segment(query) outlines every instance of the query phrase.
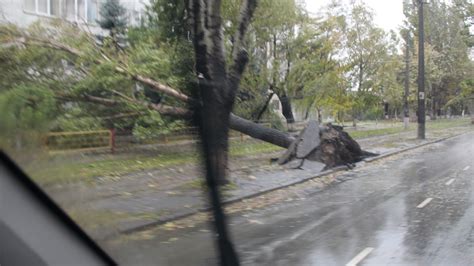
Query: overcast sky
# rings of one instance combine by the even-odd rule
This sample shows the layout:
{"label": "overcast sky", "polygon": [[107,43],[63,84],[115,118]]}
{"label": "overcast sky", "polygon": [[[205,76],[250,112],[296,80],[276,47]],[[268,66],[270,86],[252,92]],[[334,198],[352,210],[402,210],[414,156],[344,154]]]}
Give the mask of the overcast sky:
{"label": "overcast sky", "polygon": [[[398,27],[402,22],[404,18],[402,6],[402,0],[364,0],[365,3],[372,8],[375,12],[375,23],[386,30],[397,30]],[[329,0],[305,0],[307,8],[310,12],[315,13],[319,11],[321,7],[326,5],[332,1]],[[345,4],[350,1],[345,0]]]}

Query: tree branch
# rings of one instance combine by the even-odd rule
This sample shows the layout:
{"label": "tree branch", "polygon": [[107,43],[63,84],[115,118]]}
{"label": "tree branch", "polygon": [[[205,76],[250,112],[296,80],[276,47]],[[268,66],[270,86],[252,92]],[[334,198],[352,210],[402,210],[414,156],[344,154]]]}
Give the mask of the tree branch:
{"label": "tree branch", "polygon": [[[130,76],[134,80],[146,85],[150,86],[154,90],[170,96],[177,99],[189,103],[193,100],[187,95],[157,81],[131,72],[124,67],[116,66],[115,69],[116,72],[123,75]],[[27,46],[35,45],[63,51],[77,57],[85,57],[85,54],[78,50],[74,48],[60,43],[52,40],[44,40],[36,38],[26,37],[18,38],[15,41]],[[105,62],[96,58],[92,61],[97,64],[103,64]],[[107,58],[106,56],[103,58]]]}
{"label": "tree branch", "polygon": [[241,6],[239,21],[238,27],[234,37],[234,41],[232,51],[232,64],[230,68],[229,75],[229,79],[231,84],[231,88],[234,93],[238,88],[242,74],[248,62],[248,54],[243,47],[246,33],[252,17],[257,6],[257,0],[244,0]]}
{"label": "tree branch", "polygon": [[[154,104],[145,102],[141,102],[137,100],[132,100],[130,97],[126,97],[127,102],[139,105],[158,112],[162,115],[174,116],[174,117],[186,119],[191,117],[192,113],[188,109],[161,104]],[[60,95],[55,96],[57,99],[67,101],[79,101],[93,103],[103,105],[108,107],[126,103],[126,102],[105,98],[85,94],[80,96]]]}
{"label": "tree branch", "polygon": [[240,12],[239,23],[237,30],[234,37],[234,41],[232,51],[232,56],[234,64],[239,61],[240,53],[242,52],[243,48],[244,41],[247,30],[254,12],[257,6],[257,0],[244,0],[241,6]]}
{"label": "tree branch", "polygon": [[69,97],[70,100],[78,100],[95,103],[100,104],[106,106],[115,106],[121,104],[122,102],[110,99],[98,97],[86,94],[79,97]]}

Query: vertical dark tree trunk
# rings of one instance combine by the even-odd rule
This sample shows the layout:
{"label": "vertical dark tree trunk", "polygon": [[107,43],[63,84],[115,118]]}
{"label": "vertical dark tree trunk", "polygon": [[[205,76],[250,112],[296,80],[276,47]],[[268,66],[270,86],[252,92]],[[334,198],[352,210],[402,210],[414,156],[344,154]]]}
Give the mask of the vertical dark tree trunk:
{"label": "vertical dark tree trunk", "polygon": [[[356,110],[354,106],[352,109],[352,123],[353,127],[357,127],[357,121],[356,121],[357,119]],[[344,119],[343,116],[342,119]]]}
{"label": "vertical dark tree trunk", "polygon": [[432,107],[431,105],[432,109],[431,112],[432,112],[432,116],[431,118],[432,120],[436,120],[437,118],[437,99],[436,92],[437,94],[436,85],[432,85]]}
{"label": "vertical dark tree trunk", "polygon": [[288,124],[294,123],[295,121],[292,109],[291,101],[289,97],[287,96],[285,92],[278,94],[282,107],[282,113],[286,120]]}
{"label": "vertical dark tree trunk", "polygon": [[388,102],[384,102],[384,117],[385,119],[389,119],[389,104]]}
{"label": "vertical dark tree trunk", "polygon": [[231,66],[227,69],[223,36],[221,9],[221,0],[189,0],[188,7],[192,29],[196,64],[196,71],[198,75],[198,101],[190,103],[195,115],[195,121],[199,128],[202,150],[204,157],[206,172],[206,181],[213,213],[215,230],[217,234],[217,246],[220,253],[220,265],[239,265],[238,258],[231,241],[227,228],[226,217],[222,207],[219,186],[227,182],[226,176],[228,156],[228,137],[231,113],[242,74],[248,61],[248,56],[243,47],[244,37],[256,6],[256,0],[243,0],[241,8],[239,22],[233,41]]}
{"label": "vertical dark tree trunk", "polygon": [[307,108],[306,109],[305,113],[304,120],[307,120],[309,118],[309,114],[311,110],[314,103],[315,102],[311,102]]}
{"label": "vertical dark tree trunk", "polygon": [[321,125],[322,122],[322,119],[321,108],[317,107],[318,121]]}

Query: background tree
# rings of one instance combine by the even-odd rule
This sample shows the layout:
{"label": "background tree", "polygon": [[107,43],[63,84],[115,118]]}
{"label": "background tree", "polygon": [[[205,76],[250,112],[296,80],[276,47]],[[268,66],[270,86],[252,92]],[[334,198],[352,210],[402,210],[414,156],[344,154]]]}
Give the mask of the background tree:
{"label": "background tree", "polygon": [[[289,88],[288,79],[291,72],[294,61],[293,44],[297,37],[296,31],[297,25],[301,25],[301,7],[297,5],[294,0],[281,0],[275,1],[265,0],[260,2],[260,8],[256,11],[255,20],[250,29],[249,36],[249,44],[250,58],[249,67],[254,71],[249,71],[244,75],[242,84],[243,92],[247,92],[251,95],[259,95],[259,104],[256,104],[255,114],[259,113],[261,109],[259,106],[265,106],[269,95],[277,94],[282,106],[282,113],[288,123],[293,123],[295,120],[290,92],[293,88]],[[240,2],[233,0],[226,5],[228,14],[235,13],[235,2]],[[230,31],[237,23],[230,21],[229,26],[226,31]]]}
{"label": "background tree", "polygon": [[350,73],[353,95],[353,108],[352,113],[353,125],[356,126],[356,120],[363,109],[380,104],[380,100],[377,96],[381,88],[376,86],[378,76],[377,74],[384,61],[388,59],[388,42],[385,38],[386,34],[383,30],[375,26],[373,22],[374,14],[363,2],[355,2],[352,7],[348,26],[347,37],[347,63],[350,67]]}
{"label": "background tree", "polygon": [[[425,16],[426,20],[425,24],[426,58],[426,85],[427,103],[430,108],[429,114],[434,119],[441,114],[454,113],[461,114],[465,106],[460,93],[460,84],[465,80],[470,78],[469,66],[473,60],[469,57],[472,52],[472,35],[468,28],[472,23],[472,5],[463,0],[450,3],[440,0],[433,0],[430,4],[425,6]],[[415,38],[415,43],[418,42],[416,12],[416,7],[412,1],[404,1],[404,11],[407,23],[403,27],[414,34]],[[417,50],[413,50],[413,59],[418,55]],[[413,65],[412,71],[416,71],[416,64]]]}
{"label": "background tree", "polygon": [[337,58],[339,55],[338,46],[341,39],[341,31],[344,26],[345,20],[343,16],[330,16],[319,20],[308,18],[299,30],[298,36],[293,47],[294,51],[294,64],[288,80],[291,88],[291,92],[297,100],[298,107],[303,109],[305,114],[303,118],[307,119],[310,113],[315,110],[319,121],[322,122],[322,109],[325,109],[332,114],[344,111],[348,99],[346,90],[347,86],[346,81],[344,77],[345,67]]}
{"label": "background tree", "polygon": [[125,33],[126,25],[127,27],[126,9],[120,4],[119,0],[106,0],[102,5],[99,11],[99,18],[97,22],[102,29],[108,30],[111,38],[116,46],[118,47],[119,43],[119,38]]}

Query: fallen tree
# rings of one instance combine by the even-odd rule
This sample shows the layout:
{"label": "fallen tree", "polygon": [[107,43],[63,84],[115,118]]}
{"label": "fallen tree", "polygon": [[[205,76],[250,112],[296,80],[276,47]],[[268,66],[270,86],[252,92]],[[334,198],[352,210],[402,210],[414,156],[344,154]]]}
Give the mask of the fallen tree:
{"label": "fallen tree", "polygon": [[375,156],[376,154],[362,150],[360,146],[348,133],[344,131],[342,127],[329,124],[321,126],[315,121],[310,121],[306,128],[302,130],[298,137],[294,139],[284,154],[279,158],[278,163],[283,164],[287,163],[292,160],[298,159],[302,161],[298,167],[301,167],[305,160],[322,162],[326,165],[325,169],[341,165],[348,165],[362,160],[368,157]]}
{"label": "fallen tree", "polygon": [[[269,143],[288,149],[290,154],[294,154],[293,158],[315,160],[326,164],[328,168],[340,165],[353,163],[373,154],[363,151],[357,142],[350,137],[341,127],[330,125],[318,125],[318,132],[307,133],[303,139],[301,135],[296,138],[288,133],[260,125],[231,113],[229,119],[229,128]],[[128,68],[126,63],[119,62],[97,49],[98,56],[94,57],[90,64],[109,64],[113,61],[115,65],[114,71],[119,74],[144,85],[153,90],[174,100],[175,106],[160,103],[156,104],[131,98],[116,91],[111,90],[119,99],[114,99],[85,94],[81,95],[70,95],[64,94],[56,95],[57,98],[66,101],[82,101],[109,106],[118,105],[126,102],[146,107],[163,115],[184,119],[189,119],[193,117],[193,110],[198,101],[192,97],[178,90],[145,75],[138,74]],[[8,36],[12,36],[7,46],[16,45],[20,47],[37,46],[61,51],[78,58],[91,58],[87,54],[76,48],[60,42],[53,37],[49,38],[43,38],[20,31],[8,31]],[[298,155],[293,146],[312,140],[314,142],[320,141],[319,148],[313,147],[312,151],[304,156]],[[234,72],[239,73],[243,71],[241,64],[236,63],[232,67]],[[241,62],[240,54],[233,50],[235,62]],[[87,74],[86,63],[75,66]],[[228,80],[236,78],[231,75]]]}
{"label": "fallen tree", "polygon": [[[330,124],[320,125],[315,121],[310,122],[306,128],[296,137],[293,136],[286,132],[264,126],[230,113],[229,124],[230,129],[237,131],[252,137],[278,146],[287,149],[286,153],[287,158],[279,163],[282,164],[286,163],[294,159],[307,159],[313,161],[318,161],[326,164],[326,168],[355,163],[365,158],[376,155],[376,154],[362,150],[360,146],[342,127]],[[135,103],[144,105],[153,110],[161,114],[183,119],[191,119],[193,114],[190,110],[184,108],[169,106],[161,104],[153,104],[135,101]],[[86,95],[80,98],[68,98],[63,96],[61,99],[65,99],[71,101],[86,101],[109,106],[120,105],[120,101]],[[126,102],[135,100],[126,98]]]}

